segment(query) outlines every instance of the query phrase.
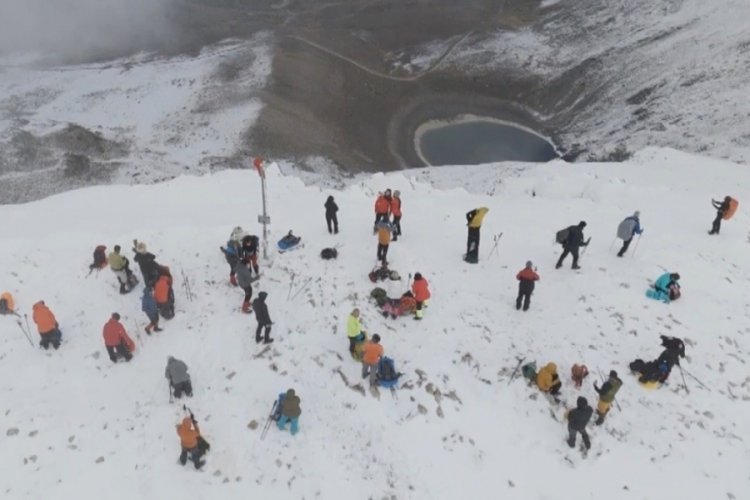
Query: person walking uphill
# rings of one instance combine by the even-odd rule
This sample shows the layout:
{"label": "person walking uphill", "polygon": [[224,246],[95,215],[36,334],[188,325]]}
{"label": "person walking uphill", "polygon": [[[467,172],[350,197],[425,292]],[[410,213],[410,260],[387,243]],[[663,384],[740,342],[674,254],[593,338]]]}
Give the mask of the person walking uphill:
{"label": "person walking uphill", "polygon": [[119,314],[115,312],[103,327],[103,336],[107,352],[111,361],[115,364],[121,356],[128,362],[132,359],[132,353],[135,347],[134,342],[129,338],[123,325],[119,322],[120,318]]}
{"label": "person walking uphill", "polygon": [[419,320],[423,319],[423,308],[428,307],[431,295],[429,289],[429,285],[426,279],[424,279],[420,272],[414,274],[414,281],[411,288],[416,304],[416,310],[414,318],[415,320]]}
{"label": "person walking uphill", "polygon": [[329,196],[326,201],[324,205],[325,209],[325,217],[328,230],[329,234],[338,234],[339,230],[337,217],[338,207],[334,200],[334,196]]}
{"label": "person walking uphill", "polygon": [[377,385],[377,375],[379,362],[384,353],[383,348],[380,344],[380,337],[378,334],[374,334],[371,340],[365,343],[362,361],[362,379],[369,377],[369,384],[373,387]]}
{"label": "person walking uphill", "polygon": [[57,350],[61,343],[62,335],[58,324],[54,315],[46,305],[44,301],[39,301],[33,305],[33,313],[32,317],[34,322],[37,326],[38,331],[41,338],[40,342],[40,346],[46,350],[49,349],[50,343]]}
{"label": "person walking uphill", "polygon": [[469,263],[478,263],[478,252],[480,240],[480,228],[484,218],[489,209],[485,207],[482,207],[469,211],[466,215],[468,229],[467,242],[467,251],[464,260]]}
{"label": "person walking uphill", "polygon": [[192,387],[187,365],[182,361],[169,355],[165,372],[165,377],[169,380],[170,386],[173,390],[174,397],[181,398],[184,392],[189,397],[193,397]]}
{"label": "person walking uphill", "polygon": [[527,261],[524,269],[518,272],[516,277],[519,282],[519,287],[516,302],[516,309],[520,311],[523,302],[523,311],[528,311],[530,304],[530,298],[534,290],[536,281],[540,279],[538,274],[534,271],[532,261]]}
{"label": "person walking uphill", "polygon": [[712,206],[717,209],[717,214],[712,224],[712,229],[707,233],[710,235],[719,234],[721,226],[721,219],[728,220],[733,216],[736,211],[738,206],[738,201],[729,196],[725,196],[724,200],[720,202],[712,199]]}
{"label": "person walking uphill", "polygon": [[400,191],[396,190],[393,194],[392,198],[390,202],[390,211],[393,216],[393,222],[392,220],[393,230],[393,241],[397,241],[398,237],[401,236],[401,227],[400,223],[402,215],[401,202],[400,195]]}
{"label": "person walking uphill", "polygon": [[391,189],[386,189],[385,193],[379,193],[375,203],[374,210],[376,215],[374,233],[377,229],[377,224],[380,222],[389,222],[390,213],[391,193]]}
{"label": "person walking uphill", "polygon": [[616,370],[611,370],[607,381],[599,388],[595,381],[593,385],[595,390],[599,396],[599,399],[597,407],[597,415],[598,417],[595,423],[597,425],[603,424],[606,414],[609,412],[611,404],[614,400],[617,393],[622,385],[622,381],[618,377]]}
{"label": "person walking uphill", "polygon": [[588,435],[586,431],[586,427],[592,415],[593,409],[589,406],[585,397],[579,396],[577,400],[577,406],[574,410],[569,411],[567,415],[569,435],[567,443],[571,448],[575,447],[577,434],[580,433],[586,450],[590,449],[591,443]]}
{"label": "person walking uphill", "polygon": [[159,314],[158,307],[151,288],[146,287],[143,291],[141,302],[142,311],[146,314],[149,320],[149,324],[145,328],[145,332],[149,335],[151,335],[152,330],[158,332],[163,330],[159,326]]}
{"label": "person walking uphill", "polygon": [[642,235],[643,229],[640,224],[640,211],[635,211],[633,215],[624,219],[618,226],[617,231],[617,237],[623,240],[623,245],[617,255],[619,257],[623,257],[633,239],[634,235]]}
{"label": "person walking uphill", "polygon": [[244,313],[252,313],[251,305],[252,293],[253,293],[252,286],[253,279],[252,276],[252,272],[243,259],[237,265],[235,269],[235,273],[238,285],[243,289],[245,295],[242,303],[241,310]]}
{"label": "person walking uphill", "polygon": [[569,226],[567,229],[567,233],[564,239],[561,243],[564,249],[556,265],[556,270],[563,266],[562,265],[564,260],[569,254],[573,255],[572,269],[581,269],[578,264],[579,256],[579,248],[587,246],[591,240],[584,241],[583,231],[586,226],[586,221],[581,221],[577,226]]}
{"label": "person walking uphill", "polygon": [[280,430],[284,430],[287,423],[291,422],[290,432],[293,436],[298,432],[298,424],[301,413],[300,402],[300,398],[295,393],[294,389],[288,389],[281,405],[281,416],[277,422],[277,426]]}
{"label": "person walking uphill", "polygon": [[[267,296],[267,293],[262,291],[254,301],[253,300],[252,307],[257,320],[257,327],[255,337],[256,343],[263,341],[264,344],[268,344],[273,342],[273,338],[270,338],[271,325],[273,324],[269,315],[268,308],[265,300]],[[264,337],[261,339],[261,333],[264,329]]]}
{"label": "person walking uphill", "polygon": [[377,258],[383,265],[387,265],[387,261],[386,259],[391,239],[392,229],[391,225],[387,222],[378,222],[377,227],[378,244],[377,249]]}

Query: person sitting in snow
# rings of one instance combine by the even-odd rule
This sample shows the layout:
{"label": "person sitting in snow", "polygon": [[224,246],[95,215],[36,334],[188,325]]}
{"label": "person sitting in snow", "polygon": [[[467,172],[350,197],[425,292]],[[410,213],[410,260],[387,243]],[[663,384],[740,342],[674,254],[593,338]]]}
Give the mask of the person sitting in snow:
{"label": "person sitting in snow", "polygon": [[599,396],[599,399],[597,407],[597,415],[598,417],[595,423],[597,425],[603,424],[606,416],[610,409],[611,404],[614,400],[616,395],[623,383],[618,377],[616,370],[610,370],[608,381],[606,381],[600,389],[595,381],[593,385],[595,390]]}
{"label": "person sitting in snow", "polygon": [[666,303],[678,299],[681,295],[681,288],[679,283],[680,275],[677,273],[666,272],[659,277],[654,284],[652,290],[647,291],[647,296],[656,300],[660,300]]}
{"label": "person sitting in snow", "polygon": [[577,399],[577,407],[569,411],[566,416],[568,423],[569,436],[567,442],[571,449],[575,447],[577,434],[580,433],[586,450],[590,449],[591,443],[588,435],[586,431],[586,427],[592,415],[593,409],[589,406],[585,397],[579,396]]}
{"label": "person sitting in snow", "polygon": [[182,361],[169,355],[164,377],[169,380],[170,386],[173,390],[174,397],[179,399],[182,397],[183,393],[189,397],[193,397],[192,387],[187,365]]}
{"label": "person sitting in snow", "polygon": [[381,306],[383,318],[384,316],[386,318],[390,316],[393,320],[400,316],[415,313],[417,304],[412,292],[408,291],[403,294],[401,298],[391,299],[386,297]]}
{"label": "person sitting in snow", "polygon": [[40,342],[40,346],[46,350],[52,345],[54,349],[58,349],[61,343],[62,335],[57,321],[53,313],[46,305],[44,301],[39,301],[32,306],[33,313],[32,318],[37,327],[39,334],[41,338]]}
{"label": "person sitting in snow", "polygon": [[98,245],[95,249],[93,255],[93,262],[89,267],[90,273],[95,270],[99,270],[103,268],[107,265],[106,249],[106,245]]}
{"label": "person sitting in snow", "polygon": [[574,364],[571,369],[571,377],[573,381],[576,388],[581,388],[582,384],[585,377],[588,376],[589,372],[586,365],[580,364]]}
{"label": "person sitting in snow", "polygon": [[637,359],[630,363],[630,369],[635,373],[640,373],[639,382],[644,383],[655,382],[664,383],[668,378],[674,365],[679,365],[679,358],[685,358],[685,351],[684,342],[678,338],[661,335],[662,345],[666,348],[655,361],[645,362],[641,359]]}
{"label": "person sitting in snow", "polygon": [[13,314],[14,315],[18,315],[15,311],[15,307],[14,300],[10,292],[4,291],[0,297],[0,314],[5,315]]}
{"label": "person sitting in snow", "polygon": [[242,238],[246,235],[241,226],[236,226],[233,230],[226,244],[226,247],[220,247],[220,249],[224,255],[226,260],[230,267],[230,284],[234,286],[238,286],[235,274],[235,268],[241,257],[242,251]]}
{"label": "person sitting in snow", "polygon": [[125,256],[121,255],[121,249],[120,245],[115,245],[113,251],[108,255],[107,260],[111,269],[116,276],[120,285],[119,294],[125,294],[131,291],[139,282],[129,267],[129,261]]}
{"label": "person sitting in snow", "polygon": [[518,272],[516,277],[519,282],[518,294],[516,300],[516,309],[521,310],[523,300],[523,311],[528,311],[530,304],[530,298],[534,290],[536,281],[540,279],[538,274],[534,270],[532,261],[527,261],[524,269]]}
{"label": "person sitting in snow", "polygon": [[424,279],[420,272],[414,274],[414,280],[411,289],[416,301],[416,310],[414,318],[416,320],[421,320],[423,317],[423,308],[427,308],[429,306],[429,302],[431,295],[429,289],[429,285],[426,279]]}
{"label": "person sitting in snow", "polygon": [[134,343],[127,334],[126,330],[120,322],[120,315],[115,312],[103,327],[103,336],[106,349],[110,359],[113,363],[117,363],[119,358],[123,358],[129,362],[132,358],[132,353],[135,347]]}
{"label": "person sitting in snow", "polygon": [[288,389],[282,402],[280,419],[277,422],[277,426],[280,430],[284,430],[287,423],[291,423],[290,433],[295,436],[298,431],[298,424],[301,413],[300,402],[301,402],[300,398],[296,395],[294,389]]}
{"label": "person sitting in snow", "polygon": [[536,375],[536,383],[539,389],[543,392],[555,395],[559,394],[561,387],[561,382],[557,373],[557,367],[555,363],[550,362],[542,368]]}

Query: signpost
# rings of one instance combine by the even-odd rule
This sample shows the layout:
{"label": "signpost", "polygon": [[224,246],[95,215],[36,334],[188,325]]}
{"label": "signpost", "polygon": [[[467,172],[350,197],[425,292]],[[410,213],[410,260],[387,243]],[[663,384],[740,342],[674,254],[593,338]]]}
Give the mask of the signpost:
{"label": "signpost", "polygon": [[265,171],[263,165],[263,160],[260,158],[255,158],[253,164],[257,171],[261,179],[263,214],[258,216],[258,222],[263,225],[263,258],[268,260],[268,240],[267,242],[268,232],[267,227],[271,221],[270,217],[267,212],[266,195],[266,180]]}

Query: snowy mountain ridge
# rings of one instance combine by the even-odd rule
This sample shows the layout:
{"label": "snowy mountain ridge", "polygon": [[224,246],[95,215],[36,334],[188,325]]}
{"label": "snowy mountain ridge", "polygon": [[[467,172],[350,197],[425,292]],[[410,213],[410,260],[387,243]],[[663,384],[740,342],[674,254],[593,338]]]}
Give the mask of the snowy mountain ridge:
{"label": "snowy mountain ridge", "polygon": [[[0,490],[5,498],[267,498],[560,499],[747,498],[750,494],[747,468],[750,402],[748,292],[748,172],[736,165],[663,149],[648,149],[623,164],[508,164],[418,170],[359,177],[341,189],[328,191],[268,168],[272,244],[290,229],[302,236],[305,248],[261,261],[263,275],[254,292],[267,291],[275,341],[268,349],[254,344],[255,318],[239,313],[242,292],[227,285],[228,268],[219,250],[236,224],[259,233],[255,215],[261,212],[258,175],[252,171],[226,171],[201,177],[184,176],[156,185],[89,187],[26,204],[0,206],[5,229],[1,251],[0,287],[12,291],[23,315],[40,298],[56,313],[65,341],[59,352],[32,350],[11,317],[0,317],[0,423]],[[121,297],[110,269],[85,277],[91,252],[96,244],[129,246],[133,237],[143,241],[174,274],[178,314],[157,335],[145,336],[138,290]],[[391,297],[405,291],[409,273],[422,272],[434,295],[422,321],[384,319],[368,298],[372,285],[366,276],[375,262],[376,241],[372,231],[374,194],[387,187],[402,191],[404,236],[390,245],[389,260],[405,280],[386,284]],[[586,460],[564,443],[563,408],[554,408],[520,378],[508,383],[518,358],[559,364],[564,399],[570,406],[581,393],[594,405],[596,370],[616,369],[625,383],[603,427],[590,426],[593,447]],[[345,319],[353,307],[361,308],[366,330],[382,335],[385,352],[405,375],[395,397],[385,391],[376,399],[365,388],[347,350]],[[168,354],[184,360],[190,368],[196,397],[187,400],[212,446],[202,473],[178,466],[180,403],[170,404],[163,372]],[[705,389],[687,377],[688,394],[676,369],[665,387],[648,392],[628,373],[627,364],[635,358],[653,359],[660,353],[659,334],[680,336],[688,345],[683,367],[710,388]],[[555,270],[554,231],[584,219],[592,242],[581,261],[582,271]],[[275,396],[293,386],[303,402],[298,436],[272,428],[264,441],[258,437]],[[112,365],[104,351],[100,328],[115,310],[138,345],[131,363]],[[609,248],[620,220],[639,208],[646,231],[638,247],[619,260]],[[645,289],[665,268],[682,273],[683,299],[667,305],[645,298]],[[466,233],[464,213],[487,205],[478,265],[462,263]],[[515,311],[516,273],[529,258],[538,266],[541,278],[527,313]],[[740,200],[740,210],[716,238],[705,234],[715,213],[708,202],[729,193]],[[326,234],[322,202],[331,193],[339,205],[340,235]],[[569,380],[570,365],[585,362],[592,372],[579,393]],[[337,261],[320,260],[320,249],[340,244]],[[196,300],[186,300],[183,277],[189,279]],[[489,258],[493,237],[502,232],[497,253]]]}

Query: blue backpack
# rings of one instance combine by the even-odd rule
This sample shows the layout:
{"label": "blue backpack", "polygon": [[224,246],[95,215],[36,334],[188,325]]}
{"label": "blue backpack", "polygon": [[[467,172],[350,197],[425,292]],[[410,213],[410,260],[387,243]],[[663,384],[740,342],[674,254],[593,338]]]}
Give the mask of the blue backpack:
{"label": "blue backpack", "polygon": [[280,393],[273,413],[272,418],[273,421],[277,421],[281,418],[283,403],[285,399],[286,395],[286,393]]}
{"label": "blue backpack", "polygon": [[388,357],[383,357],[378,364],[378,375],[377,373],[378,384],[383,387],[394,387],[398,382],[398,380],[402,374],[396,371],[394,360]]}

